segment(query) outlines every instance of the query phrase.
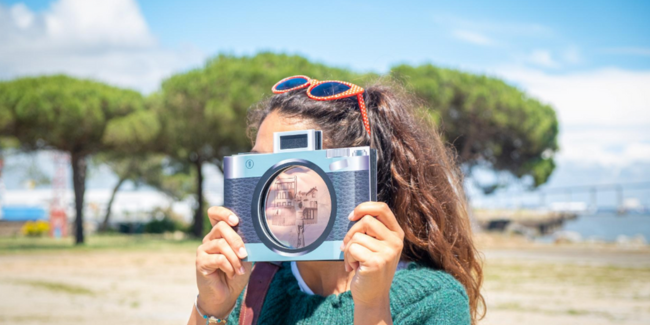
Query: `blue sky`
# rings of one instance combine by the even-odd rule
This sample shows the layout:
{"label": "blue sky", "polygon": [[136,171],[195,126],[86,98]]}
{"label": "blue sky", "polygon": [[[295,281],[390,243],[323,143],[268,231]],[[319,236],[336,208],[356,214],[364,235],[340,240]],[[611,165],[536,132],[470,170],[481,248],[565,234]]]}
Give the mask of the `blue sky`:
{"label": "blue sky", "polygon": [[[481,71],[489,71],[491,67],[515,62],[532,64],[556,73],[604,67],[617,67],[627,69],[650,69],[650,1],[539,1],[535,3],[516,1],[404,1],[397,5],[394,1],[311,1],[298,3],[287,1],[249,1],[245,2],[221,1],[150,1],[138,1],[138,6],[151,32],[162,46],[170,48],[193,46],[208,55],[223,51],[238,53],[251,53],[266,49],[305,54],[312,59],[360,70],[386,71],[392,64],[402,62],[417,63],[426,62]],[[54,1],[3,1],[6,6],[22,3],[35,12],[46,12]]]}
{"label": "blue sky", "polygon": [[[542,2],[502,1],[400,1],[310,1],[306,2],[262,1],[249,2],[219,1],[143,1],[123,0],[101,1],[76,0],[34,1],[0,1],[0,79],[59,72],[96,79],[148,93],[156,90],[161,80],[174,73],[199,66],[208,58],[220,52],[247,54],[268,50],[302,54],[313,60],[357,70],[384,72],[397,63],[428,63],[497,76],[556,108],[561,125],[559,167],[547,187],[593,183],[650,180],[650,18],[650,1],[546,1]],[[650,194],[644,200],[650,205]]]}
{"label": "blue sky", "polygon": [[195,1],[174,2],[144,1],[140,6],[152,30],[167,47],[190,42],[209,54],[225,50],[248,53],[261,49],[269,49],[303,53],[313,58],[362,70],[384,71],[392,64],[403,61],[414,63],[427,62],[482,70],[490,66],[521,60],[535,50],[549,52],[558,65],[553,71],[567,71],[606,66],[615,66],[631,69],[650,69],[650,2],[576,1],[569,5],[566,1],[541,1],[536,4],[518,1],[452,1],[405,1],[396,6],[396,1],[371,1],[350,3],[350,1],[307,1],[297,5],[293,2],[264,1],[242,6],[240,2],[217,2]]}

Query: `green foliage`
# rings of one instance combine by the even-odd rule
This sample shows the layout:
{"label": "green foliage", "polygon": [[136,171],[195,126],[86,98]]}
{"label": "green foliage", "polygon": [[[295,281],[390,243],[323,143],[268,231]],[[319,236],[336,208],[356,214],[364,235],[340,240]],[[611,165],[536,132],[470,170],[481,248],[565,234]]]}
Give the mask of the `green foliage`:
{"label": "green foliage", "polygon": [[170,164],[170,159],[161,154],[146,153],[128,154],[112,151],[108,151],[93,156],[94,164],[98,165],[103,164],[110,168],[113,173],[115,173],[119,181],[129,181],[133,182],[135,186],[148,185],[160,191],[177,200],[181,200],[191,193],[193,177],[186,169],[177,170],[178,166]]}
{"label": "green foliage", "polygon": [[106,209],[104,219],[99,228],[99,231],[105,232],[110,230],[109,223],[112,211],[112,206],[116,195],[122,185],[126,181],[130,181],[137,187],[144,185],[150,186],[164,193],[173,199],[180,200],[186,197],[192,190],[192,183],[193,179],[185,166],[177,164],[170,164],[171,160],[164,155],[143,153],[133,154],[127,154],[119,152],[107,152],[94,155],[93,160],[96,165],[102,164],[107,166],[118,176],[118,181],[114,187]]}
{"label": "green foliage", "polygon": [[[50,148],[70,152],[73,172],[73,185],[75,189],[76,209],[76,243],[84,243],[83,224],[83,200],[85,189],[86,167],[86,159],[88,155],[104,150],[115,149],[131,149],[123,144],[119,148],[104,142],[105,132],[111,122],[117,123],[110,130],[137,130],[140,123],[145,131],[128,133],[134,143],[152,138],[157,131],[151,117],[144,116],[145,100],[139,92],[121,89],[93,81],[77,79],[61,75],[23,78],[0,83],[0,136],[16,137],[23,149],[33,149]],[[149,134],[144,134],[147,128],[154,130]],[[116,136],[111,136],[107,140],[115,141]],[[127,120],[131,113],[133,117]]]}
{"label": "green foliage", "polygon": [[115,118],[108,123],[103,138],[103,143],[118,152],[123,153],[140,153],[148,150],[152,142],[159,133],[160,129],[160,124],[157,116],[153,111],[147,110],[140,110],[123,117]]}
{"label": "green foliage", "polygon": [[531,175],[535,187],[545,183],[555,167],[553,156],[557,149],[558,122],[553,108],[527,96],[522,92],[498,79],[425,65],[414,67],[406,65],[400,65],[392,68],[390,75],[402,82],[424,101],[425,107],[431,117],[440,127],[446,140],[453,144],[458,153],[460,162],[471,172],[472,168],[479,165],[498,171],[508,172],[519,178]]}
{"label": "green foliage", "polygon": [[227,55],[220,55],[211,60],[202,68],[175,75],[163,82],[161,92],[152,96],[151,101],[161,119],[162,130],[159,143],[164,144],[163,151],[181,160],[219,161],[226,155],[251,149],[251,142],[245,133],[247,110],[254,104],[270,94],[270,88],[276,82],[285,77],[298,74],[304,74],[321,79],[333,78],[354,81],[362,80],[360,76],[343,69],[331,68],[321,64],[312,63],[303,57],[269,53],[261,53],[251,57],[239,57]]}
{"label": "green foliage", "polygon": [[176,221],[166,216],[161,219],[154,219],[145,224],[144,232],[147,233],[161,234],[167,232],[181,231],[184,230],[183,225]]}
{"label": "green foliage", "polygon": [[125,117],[131,113],[144,110],[144,100],[141,94],[135,91],[116,88],[98,82],[77,79],[61,75],[24,78],[0,83],[0,135],[13,136],[19,139],[21,146],[33,149],[48,147],[69,152],[90,153],[103,149],[103,139],[107,126],[113,119]]}
{"label": "green foliage", "polygon": [[150,221],[144,225],[144,232],[149,233],[160,234],[168,232],[174,232],[178,231],[182,232],[186,232],[187,228],[184,222],[182,221],[180,216],[174,213],[170,207],[165,209],[163,208],[159,208],[155,209],[152,213],[153,217],[151,221]]}
{"label": "green foliage", "polygon": [[[270,94],[272,85],[287,76],[303,74],[320,79],[341,79],[361,83],[369,76],[361,76],[344,69],[331,68],[321,64],[312,63],[303,57],[269,53],[261,53],[254,56],[239,57],[228,55],[220,55],[209,61],[202,68],[175,75],[164,81],[160,92],[150,97],[150,103],[159,116],[161,123],[161,131],[156,143],[160,144],[159,150],[180,161],[192,162],[198,168],[203,162],[214,162],[220,169],[223,156],[250,150],[252,141],[246,135],[247,114],[249,107]],[[195,214],[195,224],[203,224],[200,211]],[[199,237],[201,232],[197,228],[193,233]],[[197,190],[197,197],[202,197],[202,193]],[[198,210],[204,209],[199,205]]]}
{"label": "green foliage", "polygon": [[7,149],[16,148],[20,146],[20,142],[15,137],[5,136],[0,136],[0,151]]}
{"label": "green foliage", "polygon": [[[321,80],[332,79],[345,80],[362,85],[379,77],[375,74],[361,74],[312,62],[300,56],[269,53],[260,53],[254,56],[217,55],[200,68],[174,75],[163,82],[160,91],[145,99],[137,92],[61,75],[18,79],[0,83],[0,149],[19,146],[24,149],[52,148],[72,153],[77,177],[75,188],[83,189],[81,181],[85,179],[85,157],[101,152],[97,159],[107,163],[120,178],[153,186],[176,198],[181,198],[191,191],[196,191],[198,199],[204,197],[198,182],[202,181],[201,166],[208,161],[220,167],[223,156],[250,150],[252,142],[245,133],[249,108],[271,93],[270,88],[277,81],[288,76],[302,74]],[[484,166],[499,172],[507,172],[518,177],[531,177],[535,186],[545,183],[555,167],[553,156],[557,149],[558,122],[553,109],[500,80],[427,65],[418,66],[398,65],[389,72],[391,77],[402,82],[423,100],[425,118],[435,121],[446,139],[456,147],[460,161],[469,173],[475,166]],[[201,200],[194,221],[200,227],[192,230],[198,237],[208,225],[204,220],[204,209]],[[497,188],[500,184],[484,186],[487,191]]]}
{"label": "green foliage", "polygon": [[203,215],[203,223],[204,225],[202,235],[205,236],[211,231],[212,227],[209,217],[206,210],[205,214],[204,212]]}

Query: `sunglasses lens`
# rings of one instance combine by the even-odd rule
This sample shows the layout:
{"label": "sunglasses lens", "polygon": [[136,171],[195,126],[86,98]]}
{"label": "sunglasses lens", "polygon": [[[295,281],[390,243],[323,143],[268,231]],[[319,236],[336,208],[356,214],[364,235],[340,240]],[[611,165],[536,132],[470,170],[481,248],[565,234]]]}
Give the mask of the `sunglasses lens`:
{"label": "sunglasses lens", "polygon": [[346,85],[339,82],[327,82],[319,85],[311,89],[311,95],[317,97],[325,97],[339,94],[344,92],[350,89],[351,87]]}
{"label": "sunglasses lens", "polygon": [[307,83],[309,81],[305,78],[299,77],[295,78],[293,78],[285,81],[281,83],[276,86],[276,90],[280,91],[284,90],[293,89],[293,88],[301,86]]}

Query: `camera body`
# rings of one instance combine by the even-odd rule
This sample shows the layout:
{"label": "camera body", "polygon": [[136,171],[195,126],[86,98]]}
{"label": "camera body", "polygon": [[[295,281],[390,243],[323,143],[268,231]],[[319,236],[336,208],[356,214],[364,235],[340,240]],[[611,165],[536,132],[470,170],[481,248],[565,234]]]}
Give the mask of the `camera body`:
{"label": "camera body", "polygon": [[224,157],[224,206],[234,212],[241,220],[235,229],[242,238],[248,253],[246,261],[343,260],[343,255],[339,247],[353,223],[348,220],[348,216],[359,203],[377,200],[376,167],[376,150],[369,147],[322,149],[322,132],[315,130],[295,131],[274,133],[274,153],[265,154],[247,153]]}

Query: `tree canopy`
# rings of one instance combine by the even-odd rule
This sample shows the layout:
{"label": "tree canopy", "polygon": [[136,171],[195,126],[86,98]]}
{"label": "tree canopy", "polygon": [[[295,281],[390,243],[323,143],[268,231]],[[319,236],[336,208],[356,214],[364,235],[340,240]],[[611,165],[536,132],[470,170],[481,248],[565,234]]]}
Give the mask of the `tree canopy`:
{"label": "tree canopy", "polygon": [[251,141],[246,134],[247,112],[252,105],[270,94],[272,85],[285,77],[302,74],[320,79],[331,78],[347,80],[354,82],[365,77],[343,69],[332,68],[322,64],[315,64],[302,57],[269,53],[261,53],[254,56],[244,56],[220,55],[208,61],[204,67],[173,76],[163,82],[160,93],[152,95],[153,105],[160,118],[161,124],[160,138],[156,142],[162,144],[161,151],[177,159],[190,162],[197,167],[197,196],[198,204],[194,221],[193,233],[197,236],[201,236],[203,224],[202,180],[201,165],[206,162],[214,162],[220,169],[223,156],[251,149]]}
{"label": "tree canopy", "polygon": [[[76,243],[84,243],[83,224],[83,202],[88,155],[104,150],[116,149],[104,140],[108,129],[118,130],[139,129],[138,138],[131,140],[135,142],[151,140],[158,132],[155,122],[138,126],[136,122],[142,120],[142,113],[145,109],[145,102],[141,94],[135,91],[116,88],[98,82],[77,79],[61,75],[24,78],[0,83],[0,134],[17,138],[22,149],[35,149],[48,148],[69,152],[73,173],[76,213],[75,225]],[[129,114],[133,114],[135,122],[124,123]],[[129,127],[112,126],[112,122],[125,124]]]}
{"label": "tree canopy", "polygon": [[[331,79],[345,80],[361,85],[378,78],[378,74],[362,74],[313,62],[299,56],[263,52],[253,56],[217,55],[202,67],[174,75],[163,81],[160,90],[146,99],[138,92],[116,88],[101,83],[58,75],[0,82],[0,139],[16,139],[22,149],[50,148],[70,152],[73,170],[77,215],[77,242],[83,242],[83,201],[87,157],[98,152],[110,153],[109,161],[122,179],[151,179],[161,188],[179,186],[186,188],[188,174],[195,178],[197,204],[192,231],[197,237],[203,233],[203,163],[215,163],[220,169],[223,156],[250,150],[251,142],[246,133],[247,113],[251,106],[270,94],[272,85],[284,77],[301,74],[322,80]],[[399,65],[390,69],[389,76],[402,83],[422,100],[423,112],[436,121],[445,139],[455,147],[460,161],[469,174],[475,166],[483,166],[501,172],[507,172],[519,178],[530,176],[535,187],[546,182],[555,167],[553,157],[557,149],[558,122],[553,109],[499,79],[425,65],[417,66]],[[178,178],[160,178],[158,165],[163,159],[180,168],[183,175]],[[153,152],[169,157],[158,156],[133,167],[138,158],[130,155]],[[495,186],[485,186],[487,192]],[[145,176],[151,171],[155,177]]]}
{"label": "tree canopy", "polygon": [[[553,108],[529,97],[518,89],[498,79],[480,75],[475,75],[454,70],[435,67],[427,64],[415,67],[407,65],[401,65],[391,68],[390,75],[403,83],[424,101],[425,108],[438,124],[446,140],[454,146],[458,153],[459,160],[470,173],[473,167],[480,165],[498,171],[506,171],[519,178],[527,175],[532,177],[535,187],[545,183],[555,167],[553,156],[557,149],[558,122]],[[491,185],[484,188],[487,192],[495,187]]]}

